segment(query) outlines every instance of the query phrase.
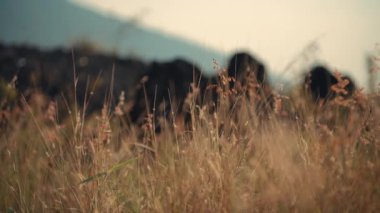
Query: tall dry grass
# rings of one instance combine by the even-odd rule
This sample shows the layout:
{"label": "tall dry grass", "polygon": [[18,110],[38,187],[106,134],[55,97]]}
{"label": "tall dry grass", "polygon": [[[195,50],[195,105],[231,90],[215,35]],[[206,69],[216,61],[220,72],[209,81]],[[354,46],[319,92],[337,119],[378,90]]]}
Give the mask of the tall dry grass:
{"label": "tall dry grass", "polygon": [[297,89],[287,97],[275,96],[274,111],[262,116],[257,116],[258,99],[249,99],[221,89],[222,98],[217,110],[211,113],[207,106],[197,106],[194,101],[189,101],[193,120],[190,130],[171,120],[163,120],[163,130],[160,134],[153,132],[155,123],[149,122],[141,128],[128,125],[119,104],[115,110],[106,107],[96,115],[84,120],[82,115],[73,113],[65,121],[57,122],[57,104],[44,100],[42,95],[37,94],[21,107],[1,111],[0,156],[0,212],[251,212],[256,211],[349,212],[374,212],[380,210],[380,93],[365,95],[359,91],[350,99],[337,99],[321,105],[314,105]]}

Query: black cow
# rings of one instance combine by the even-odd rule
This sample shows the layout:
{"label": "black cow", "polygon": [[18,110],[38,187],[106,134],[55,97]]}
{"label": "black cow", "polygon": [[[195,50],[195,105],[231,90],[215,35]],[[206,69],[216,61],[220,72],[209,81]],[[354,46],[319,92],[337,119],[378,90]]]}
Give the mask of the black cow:
{"label": "black cow", "polygon": [[[265,67],[263,63],[256,59],[251,55],[249,53],[243,52],[238,52],[233,55],[230,59],[228,65],[227,71],[228,73],[228,77],[231,77],[235,79],[235,81],[242,85],[246,85],[248,77],[252,77],[256,84],[257,83],[261,85],[262,85],[266,82],[266,78]],[[232,82],[231,81],[230,87],[234,87],[236,83]]]}
{"label": "black cow", "polygon": [[76,72],[78,81],[77,86],[77,98],[79,106],[80,105],[86,104],[86,111],[90,113],[102,108],[104,104],[108,104],[109,108],[115,106],[117,100],[114,100],[120,96],[123,91],[126,95],[133,86],[141,74],[146,72],[147,67],[145,63],[135,59],[124,59],[112,57],[101,54],[94,54],[78,53],[76,56]]}
{"label": "black cow", "polygon": [[176,60],[161,63],[159,62],[152,62],[149,67],[147,73],[141,79],[141,86],[137,89],[134,100],[134,105],[130,112],[130,118],[133,123],[141,123],[142,119],[146,117],[147,113],[151,113],[156,123],[156,131],[159,131],[161,125],[157,122],[157,118],[161,116],[168,118],[171,113],[178,114],[188,113],[184,108],[186,99],[190,92],[195,92],[194,88],[199,88],[202,81],[201,80],[202,77],[200,69],[195,65],[183,59],[174,59]]}
{"label": "black cow", "polygon": [[248,53],[244,52],[236,53],[230,58],[227,69],[228,77],[235,79],[230,82],[230,89],[236,90],[240,94],[245,95],[249,101],[253,101],[258,115],[266,115],[273,107],[273,96],[272,91],[267,80],[267,76],[265,66],[263,63]]}
{"label": "black cow", "polygon": [[39,77],[39,75],[34,71],[38,68],[39,64],[36,59],[40,57],[40,51],[34,48],[28,47],[22,47],[8,46],[0,45],[0,78],[3,82],[12,83],[18,90],[23,92],[24,94],[29,92],[27,90],[36,85]]}
{"label": "black cow", "polygon": [[[12,83],[14,80],[16,90],[27,98],[36,90],[40,91],[52,100],[58,100],[62,101],[62,111],[68,111],[62,99],[62,95],[67,99],[68,103],[72,104],[76,101],[79,107],[86,107],[86,113],[90,114],[93,112],[102,108],[107,96],[113,95],[117,98],[123,90],[126,94],[130,87],[141,73],[145,72],[146,66],[143,62],[133,59],[124,59],[88,51],[80,49],[73,52],[69,50],[58,49],[47,51],[42,51],[35,48],[24,46],[8,46],[0,45],[0,83],[5,84]],[[0,101],[7,96],[0,91]],[[110,101],[112,105],[116,101]],[[112,99],[108,98],[108,102]],[[113,85],[111,83],[113,78]],[[74,73],[76,74],[75,80]]]}
{"label": "black cow", "polygon": [[354,83],[353,79],[346,75],[344,75],[343,77],[342,75],[342,80],[346,80],[348,84],[343,88],[346,90],[346,93],[342,94],[344,98],[345,97],[351,97],[354,93],[357,88],[355,82]]}
{"label": "black cow", "polygon": [[352,79],[347,76],[342,76],[341,79],[343,81],[347,80],[347,85],[341,85],[345,87],[339,89],[345,89],[346,91],[345,93],[337,94],[337,91],[333,90],[332,86],[338,84],[338,80],[336,76],[334,76],[330,70],[323,66],[318,65],[311,69],[305,78],[305,82],[304,82],[306,90],[311,96],[313,101],[316,102],[320,100],[329,100],[339,95],[344,97],[348,97],[352,95],[356,88],[355,84]]}

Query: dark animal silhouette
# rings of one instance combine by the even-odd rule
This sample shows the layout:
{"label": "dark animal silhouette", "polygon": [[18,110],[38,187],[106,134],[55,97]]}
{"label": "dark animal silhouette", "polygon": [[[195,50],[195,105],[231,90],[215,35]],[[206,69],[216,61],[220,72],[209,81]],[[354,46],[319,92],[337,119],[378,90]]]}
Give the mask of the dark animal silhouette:
{"label": "dark animal silhouette", "polygon": [[150,64],[146,75],[142,76],[141,84],[136,92],[134,100],[134,105],[130,113],[130,118],[133,123],[141,123],[141,119],[146,118],[147,113],[153,114],[153,117],[156,124],[156,131],[159,131],[160,125],[157,121],[157,118],[161,116],[167,118],[172,113],[175,115],[186,113],[184,108],[185,100],[188,96],[190,92],[194,92],[193,88],[198,88],[200,85],[202,75],[200,69],[195,65],[183,59],[177,59],[167,62],[153,62]]}
{"label": "dark animal silhouette", "polygon": [[344,75],[343,77],[342,75],[342,80],[347,80],[348,82],[349,83],[345,86],[344,90],[345,89],[347,93],[342,95],[344,96],[342,97],[351,97],[354,93],[357,87],[356,86],[355,81],[354,83],[353,79],[346,75]]}
{"label": "dark animal silhouette", "polygon": [[108,107],[114,107],[117,101],[116,98],[120,96],[123,91],[127,95],[135,84],[139,76],[146,71],[147,66],[141,61],[134,59],[124,59],[112,57],[100,54],[93,54],[89,55],[84,53],[85,54],[77,54],[77,65],[76,69],[78,81],[77,90],[77,99],[79,105],[83,105],[86,97],[87,101],[86,107],[89,113],[102,108],[105,103],[108,104]]}
{"label": "dark animal silhouette", "polygon": [[[14,81],[17,92],[27,98],[36,91],[40,91],[52,100],[60,100],[64,97],[68,103],[75,103],[75,97],[79,107],[86,107],[86,113],[90,114],[93,112],[102,108],[107,96],[110,105],[114,105],[115,100],[111,100],[110,93],[118,98],[123,90],[126,94],[141,73],[145,72],[146,66],[143,62],[133,59],[124,59],[79,49],[74,51],[74,55],[71,50],[57,49],[49,51],[43,51],[27,46],[8,46],[0,45],[0,82],[8,84]],[[65,104],[61,104],[63,111],[68,111]],[[0,101],[6,97],[0,93]],[[74,80],[74,69],[76,75]],[[111,84],[112,78],[114,83]],[[74,82],[76,86],[74,90]]]}
{"label": "dark animal silhouette", "polygon": [[23,47],[17,48],[13,46],[9,46],[0,45],[0,77],[4,82],[9,83],[14,83],[16,88],[26,94],[27,89],[37,84],[36,80],[38,77],[34,71],[38,66],[36,59],[40,57],[40,53],[37,49],[29,47]]}
{"label": "dark animal silhouette", "polygon": [[[336,92],[333,91],[332,86],[338,84],[338,79],[334,76],[330,70],[323,66],[318,65],[311,69],[311,70],[307,75],[304,82],[307,93],[311,94],[311,97],[314,102],[321,100],[329,100],[337,96]],[[347,76],[342,76],[341,79],[346,81],[347,79],[348,83],[343,89],[345,89],[347,93],[345,94],[339,94],[344,97],[348,97],[352,95],[356,88],[355,84],[352,79]]]}
{"label": "dark animal silhouette", "polygon": [[260,61],[255,58],[247,52],[237,52],[230,58],[227,69],[228,77],[235,79],[230,82],[230,89],[237,90],[238,95],[245,95],[248,100],[254,102],[255,107],[257,115],[267,115],[269,111],[273,108],[273,96],[272,91],[268,82],[267,81],[267,75],[265,65]]}
{"label": "dark animal silhouette", "polygon": [[[229,77],[233,77],[236,81],[243,85],[247,85],[247,79],[249,76],[254,78],[255,82],[261,85],[265,83],[266,83],[266,77],[265,68],[264,64],[259,61],[253,57],[253,56],[248,53],[244,52],[237,52],[231,57],[229,61],[227,70],[228,74]],[[230,86],[233,87],[235,86],[235,82],[231,82]]]}

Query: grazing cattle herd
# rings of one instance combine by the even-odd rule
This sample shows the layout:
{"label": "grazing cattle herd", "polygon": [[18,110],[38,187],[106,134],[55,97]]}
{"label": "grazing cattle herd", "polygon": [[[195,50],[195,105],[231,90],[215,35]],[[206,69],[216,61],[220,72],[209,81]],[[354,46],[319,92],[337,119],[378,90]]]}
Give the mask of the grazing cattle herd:
{"label": "grazing cattle herd", "polygon": [[[255,100],[256,111],[259,115],[263,111],[267,111],[273,108],[273,92],[269,83],[265,66],[260,60],[245,52],[238,52],[231,57],[224,72],[211,76],[205,76],[195,64],[183,59],[175,59],[170,61],[146,63],[136,59],[125,59],[84,50],[68,51],[61,50],[43,51],[34,48],[22,46],[8,46],[0,45],[0,105],[2,109],[12,106],[12,96],[16,101],[22,95],[27,99],[35,91],[40,91],[52,100],[70,102],[74,101],[88,114],[101,109],[106,102],[111,106],[117,105],[117,97],[121,94],[127,94],[127,99],[134,103],[127,114],[129,120],[133,123],[143,123],[148,114],[155,120],[159,129],[158,117],[169,119],[176,115],[184,115],[186,123],[190,121],[190,109],[185,102],[190,101],[200,106],[207,104],[217,107],[222,94],[223,88],[230,92],[232,98],[244,96],[248,100]],[[312,68],[305,76],[304,87],[311,100],[314,102],[330,100],[339,95],[345,98],[351,96],[356,88],[354,82],[347,76],[334,75],[328,68],[319,65]],[[336,84],[344,91],[336,91]]]}

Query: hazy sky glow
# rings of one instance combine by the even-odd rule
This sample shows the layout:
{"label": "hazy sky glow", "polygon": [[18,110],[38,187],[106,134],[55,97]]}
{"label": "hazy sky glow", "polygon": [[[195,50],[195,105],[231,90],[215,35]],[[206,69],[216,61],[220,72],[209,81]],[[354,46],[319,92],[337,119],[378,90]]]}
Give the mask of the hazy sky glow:
{"label": "hazy sky glow", "polygon": [[174,0],[71,0],[114,15],[127,18],[135,18],[143,25],[156,28],[168,33],[177,35],[197,42],[201,44],[224,52],[228,55],[236,49],[247,49],[265,61],[271,70],[277,72],[282,72],[285,68],[304,47],[313,40],[318,39],[319,49],[316,55],[317,59],[333,68],[348,72],[363,86],[367,80],[365,54],[374,50],[376,44],[380,42],[380,0],[323,0],[315,1],[293,0],[269,0],[263,1],[241,0],[213,0],[209,1],[199,0],[184,1]]}

